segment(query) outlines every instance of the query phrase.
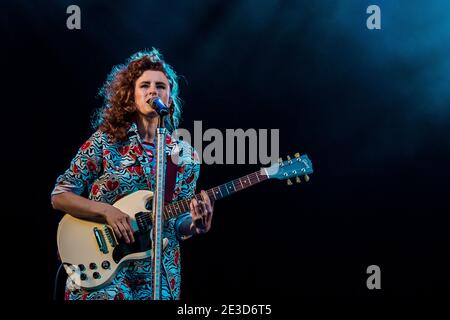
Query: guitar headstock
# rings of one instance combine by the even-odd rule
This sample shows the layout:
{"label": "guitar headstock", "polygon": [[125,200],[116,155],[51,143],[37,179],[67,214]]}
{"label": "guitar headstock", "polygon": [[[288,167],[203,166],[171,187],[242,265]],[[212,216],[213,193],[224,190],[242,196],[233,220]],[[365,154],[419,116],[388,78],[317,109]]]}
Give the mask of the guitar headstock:
{"label": "guitar headstock", "polygon": [[292,160],[288,155],[287,160],[283,161],[280,157],[278,164],[274,164],[268,168],[264,168],[268,177],[269,178],[273,178],[281,180],[287,180],[288,186],[293,184],[290,179],[294,178],[297,183],[301,183],[301,176],[303,176],[305,181],[308,182],[309,178],[308,174],[312,174],[313,172],[312,164],[310,160],[306,154],[301,156],[297,152]]}

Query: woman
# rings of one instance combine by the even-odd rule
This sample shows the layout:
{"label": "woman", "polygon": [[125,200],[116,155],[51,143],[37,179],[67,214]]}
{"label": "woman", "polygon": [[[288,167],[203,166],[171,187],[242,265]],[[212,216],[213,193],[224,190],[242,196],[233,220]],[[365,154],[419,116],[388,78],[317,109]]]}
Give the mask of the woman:
{"label": "woman", "polygon": [[[155,182],[155,138],[158,121],[158,115],[151,102],[155,97],[159,97],[170,110],[170,114],[165,117],[165,126],[171,134],[179,125],[181,109],[178,93],[177,76],[169,64],[165,63],[158,51],[154,50],[135,53],[125,64],[114,67],[100,93],[105,99],[104,107],[98,114],[98,120],[94,126],[98,128],[94,133],[81,147],[64,174],[58,177],[52,196],[53,208],[66,212],[78,218],[104,222],[113,228],[116,236],[128,243],[134,241],[129,216],[111,205],[123,196],[138,190],[154,190]],[[163,255],[162,290],[161,299],[180,299],[180,253],[179,240],[185,239],[195,234],[205,233],[210,230],[213,211],[213,206],[206,192],[201,190],[203,201],[191,200],[189,212],[165,222],[164,235],[169,241]],[[65,299],[71,300],[122,299],[152,299],[151,268],[150,258],[133,262],[123,268],[107,286],[94,291],[81,288],[69,279],[66,284]],[[167,133],[165,153],[168,159],[177,159],[174,186],[168,193],[172,201],[193,197],[200,166],[197,154],[193,148],[185,142],[174,139]],[[88,193],[88,198],[84,197],[84,193]]]}

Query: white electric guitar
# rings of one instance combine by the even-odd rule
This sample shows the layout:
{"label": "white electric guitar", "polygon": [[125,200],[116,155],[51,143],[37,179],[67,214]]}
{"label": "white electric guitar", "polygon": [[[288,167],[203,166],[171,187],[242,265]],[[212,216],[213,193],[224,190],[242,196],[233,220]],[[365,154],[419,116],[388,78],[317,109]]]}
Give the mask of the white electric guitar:
{"label": "white electric guitar", "polygon": [[[59,254],[69,278],[79,286],[86,289],[97,289],[111,281],[119,269],[129,261],[147,258],[151,256],[151,212],[146,209],[153,198],[153,192],[146,190],[140,190],[123,197],[112,205],[130,216],[134,234],[135,242],[128,244],[116,238],[112,229],[107,225],[79,219],[67,214],[60,221],[57,233],[57,242]],[[305,181],[309,180],[308,174],[313,172],[312,165],[307,156],[296,154],[295,158],[282,161],[269,167],[213,188],[206,191],[210,198],[217,200],[265,180],[273,178],[283,180],[288,178],[288,185],[292,184],[290,178],[295,178],[296,182],[300,182],[300,176],[304,176]],[[189,204],[191,199],[186,199],[164,206],[164,221],[189,211]],[[168,239],[164,239],[163,248],[167,246]],[[201,199],[200,193],[195,198]]]}

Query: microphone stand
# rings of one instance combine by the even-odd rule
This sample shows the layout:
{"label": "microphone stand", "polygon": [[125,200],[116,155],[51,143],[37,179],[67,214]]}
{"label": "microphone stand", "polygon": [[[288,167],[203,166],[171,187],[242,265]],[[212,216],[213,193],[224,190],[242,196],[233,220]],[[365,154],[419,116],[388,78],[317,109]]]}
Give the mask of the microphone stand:
{"label": "microphone stand", "polygon": [[152,223],[153,221],[152,236],[152,252],[153,296],[153,300],[161,300],[161,274],[162,248],[162,238],[164,222],[163,216],[164,204],[164,199],[166,168],[165,158],[166,134],[166,129],[164,126],[164,117],[167,113],[167,108],[159,98],[153,102],[159,115],[160,115],[157,129],[156,142],[156,183],[154,193],[153,202]]}

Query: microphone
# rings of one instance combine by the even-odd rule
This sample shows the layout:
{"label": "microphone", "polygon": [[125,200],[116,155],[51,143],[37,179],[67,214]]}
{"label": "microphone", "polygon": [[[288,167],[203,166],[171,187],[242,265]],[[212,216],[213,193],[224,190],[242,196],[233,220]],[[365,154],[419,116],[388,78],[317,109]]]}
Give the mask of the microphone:
{"label": "microphone", "polygon": [[153,105],[156,111],[160,116],[164,116],[168,114],[169,113],[169,109],[162,101],[159,97],[156,97],[149,100],[149,105],[151,106]]}

